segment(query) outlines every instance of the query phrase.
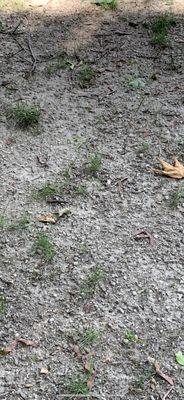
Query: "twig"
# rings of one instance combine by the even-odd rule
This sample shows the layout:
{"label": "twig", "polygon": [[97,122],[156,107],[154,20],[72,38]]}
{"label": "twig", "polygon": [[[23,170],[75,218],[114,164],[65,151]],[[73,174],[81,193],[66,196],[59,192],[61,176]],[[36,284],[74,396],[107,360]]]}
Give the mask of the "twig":
{"label": "twig", "polygon": [[28,38],[28,47],[31,54],[32,62],[32,72],[34,72],[36,68],[36,59],[34,54],[33,51],[31,43],[31,36],[29,33]]}
{"label": "twig", "polygon": [[162,398],[162,400],[166,400],[171,391],[173,390],[174,386],[171,386],[170,388],[165,394]]}
{"label": "twig", "polygon": [[132,33],[130,33],[123,31],[119,31],[120,30],[116,31],[111,31],[108,33],[97,33],[93,36],[97,37],[102,36],[102,37],[107,36],[105,37],[109,36],[112,36],[114,34],[121,36],[125,35],[130,36],[128,35],[132,35]]}
{"label": "twig", "polygon": [[16,55],[23,51],[23,49],[19,49],[18,51],[12,54],[7,55],[7,59],[12,58]]}
{"label": "twig", "polygon": [[21,24],[22,22],[22,20],[20,20],[18,24],[17,24],[13,30],[13,31],[10,32],[11,36],[12,34],[13,36]]}
{"label": "twig", "polygon": [[7,30],[9,29],[5,30],[0,30],[0,34],[14,35],[17,30],[21,24],[22,22],[22,20],[20,20],[17,25],[12,29],[14,30]]}
{"label": "twig", "polygon": [[134,238],[137,240],[143,238],[148,238],[149,240],[150,245],[153,246],[154,246],[154,239],[151,233],[145,229],[138,231],[134,234]]}
{"label": "twig", "polygon": [[134,112],[134,114],[136,114],[138,110],[139,110],[142,105],[144,101],[146,96],[145,97],[145,93],[142,97],[141,95],[141,99],[139,103]]}

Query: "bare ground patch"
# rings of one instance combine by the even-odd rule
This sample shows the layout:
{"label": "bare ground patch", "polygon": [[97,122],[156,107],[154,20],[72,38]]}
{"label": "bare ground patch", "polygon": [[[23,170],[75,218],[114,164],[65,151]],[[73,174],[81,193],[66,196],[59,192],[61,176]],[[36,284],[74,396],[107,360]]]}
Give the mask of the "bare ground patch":
{"label": "bare ground patch", "polygon": [[[167,398],[171,400],[183,400],[183,368],[176,363],[175,352],[184,351],[183,322],[183,187],[182,182],[155,175],[149,170],[157,165],[157,156],[171,162],[174,154],[183,162],[184,139],[183,128],[183,12],[179,2],[172,5],[164,2],[121,2],[114,12],[83,3],[64,2],[28,5],[29,12],[22,8],[12,12],[10,7],[2,10],[0,38],[0,69],[1,103],[0,127],[1,143],[1,209],[0,328],[1,348],[10,345],[15,338],[30,339],[37,343],[36,347],[18,345],[10,354],[1,354],[0,399],[56,399],[88,395],[93,399],[159,400],[171,386],[157,375],[153,363],[154,358],[160,363],[162,371],[174,379],[174,387]],[[166,12],[174,12],[174,20],[161,42],[153,43],[155,17]],[[63,216],[54,224],[45,225],[37,220],[40,215],[57,212],[67,206],[71,213]],[[155,241],[152,247],[146,237],[135,241],[135,233],[142,229],[149,231]],[[59,196],[60,204],[46,201],[52,196]]]}

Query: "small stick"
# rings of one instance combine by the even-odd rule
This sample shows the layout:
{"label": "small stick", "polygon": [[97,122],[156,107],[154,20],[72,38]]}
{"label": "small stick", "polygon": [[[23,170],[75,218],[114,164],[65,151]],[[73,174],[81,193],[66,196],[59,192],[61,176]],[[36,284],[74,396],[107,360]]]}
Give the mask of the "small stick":
{"label": "small stick", "polygon": [[9,29],[5,30],[0,30],[0,34],[3,34],[14,35],[17,30],[21,24],[22,22],[22,20],[20,20],[17,25],[12,29],[14,30],[7,30]]}
{"label": "small stick", "polygon": [[13,31],[10,32],[11,36],[12,34],[13,36],[21,24],[22,22],[22,20],[20,20],[18,24],[17,24],[13,30]]}
{"label": "small stick", "polygon": [[28,47],[31,54],[32,62],[32,72],[34,72],[36,68],[36,59],[34,54],[33,51],[31,43],[31,36],[29,33],[28,40]]}
{"label": "small stick", "polygon": [[174,386],[171,386],[170,388],[165,394],[162,398],[162,400],[166,400],[171,391],[173,390]]}
{"label": "small stick", "polygon": [[134,234],[134,238],[138,240],[138,239],[143,238],[148,238],[149,242],[151,246],[154,246],[154,239],[151,233],[145,229],[138,231]]}
{"label": "small stick", "polygon": [[19,49],[18,51],[12,54],[7,55],[7,59],[12,58],[16,55],[23,51],[23,49]]}

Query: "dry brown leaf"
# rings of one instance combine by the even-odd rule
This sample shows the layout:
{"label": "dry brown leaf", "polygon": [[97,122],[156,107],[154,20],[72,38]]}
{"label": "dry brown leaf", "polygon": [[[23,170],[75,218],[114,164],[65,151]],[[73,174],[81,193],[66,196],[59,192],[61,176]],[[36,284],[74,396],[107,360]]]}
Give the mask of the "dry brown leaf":
{"label": "dry brown leaf", "polygon": [[155,169],[151,170],[154,172],[160,174],[162,174],[175,179],[180,179],[184,178],[184,165],[183,165],[178,161],[176,157],[174,159],[174,165],[172,165],[159,158],[158,159],[161,164],[163,168],[163,170]]}
{"label": "dry brown leaf", "polygon": [[87,386],[89,390],[91,390],[94,383],[94,382],[96,375],[96,371],[94,371],[87,381]]}
{"label": "dry brown leaf", "polygon": [[49,213],[45,215],[42,215],[37,218],[39,222],[47,223],[51,223],[54,224],[58,221],[57,220],[56,214],[52,213]]}
{"label": "dry brown leaf", "polygon": [[11,344],[11,345],[1,349],[1,354],[4,354],[5,355],[13,351],[16,347],[18,343],[21,343],[26,346],[35,346],[33,347],[37,346],[37,343],[32,341],[33,340],[29,340],[21,338],[18,338],[14,340]]}
{"label": "dry brown leaf", "polygon": [[172,386],[174,385],[173,379],[164,373],[160,370],[160,366],[156,361],[154,365],[156,370],[156,371],[158,375]]}
{"label": "dry brown leaf", "polygon": [[83,357],[82,356],[80,351],[79,346],[74,344],[75,345],[71,345],[71,348],[72,350],[75,354],[79,360]]}
{"label": "dry brown leaf", "polygon": [[37,218],[39,222],[55,224],[59,219],[60,218],[65,215],[69,214],[71,212],[70,209],[66,208],[62,208],[64,209],[61,209],[54,213],[49,213],[45,215],[42,215]]}

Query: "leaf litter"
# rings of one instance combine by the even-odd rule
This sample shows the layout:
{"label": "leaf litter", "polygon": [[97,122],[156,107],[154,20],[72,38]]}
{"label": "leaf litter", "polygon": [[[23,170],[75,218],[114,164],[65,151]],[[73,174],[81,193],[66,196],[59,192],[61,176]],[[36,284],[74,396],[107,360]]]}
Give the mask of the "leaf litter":
{"label": "leaf litter", "polygon": [[87,375],[87,386],[89,390],[92,388],[96,375],[96,370],[95,370],[93,362],[94,352],[91,352],[87,354],[83,355],[82,354],[78,345],[72,344],[70,347],[72,351],[73,351],[77,358],[77,359],[81,361],[85,372]]}
{"label": "leaf litter", "polygon": [[152,171],[158,174],[165,175],[171,178],[177,179],[181,179],[184,178],[184,165],[178,161],[176,157],[174,157],[174,164],[172,165],[163,160],[159,158],[158,159],[161,164],[163,168],[162,170],[153,168]]}
{"label": "leaf litter", "polygon": [[20,338],[15,339],[9,346],[8,346],[4,348],[2,348],[0,349],[0,353],[1,355],[5,355],[10,353],[16,348],[19,343],[20,343],[26,346],[31,346],[36,347],[37,345],[37,343],[31,340]]}
{"label": "leaf litter", "polygon": [[63,208],[63,209],[56,211],[58,212],[50,213],[38,216],[38,221],[44,223],[49,223],[53,224],[57,223],[59,219],[65,215],[67,215],[72,211],[68,208]]}

